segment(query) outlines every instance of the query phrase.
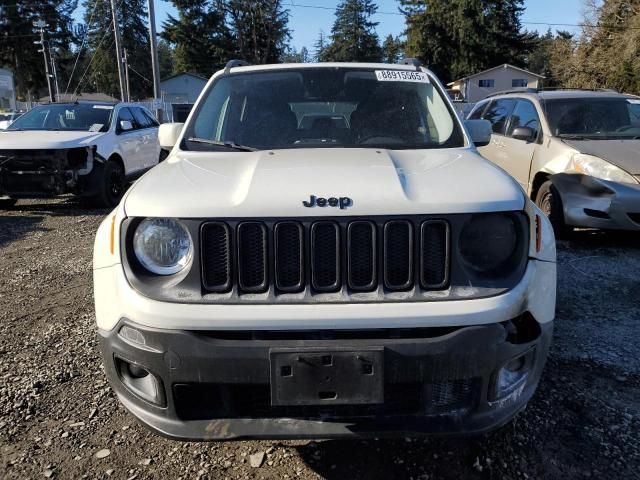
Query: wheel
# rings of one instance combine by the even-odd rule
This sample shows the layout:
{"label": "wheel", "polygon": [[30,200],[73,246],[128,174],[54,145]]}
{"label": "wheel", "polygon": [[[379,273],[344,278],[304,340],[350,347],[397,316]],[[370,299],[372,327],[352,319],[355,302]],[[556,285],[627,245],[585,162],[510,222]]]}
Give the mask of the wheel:
{"label": "wheel", "polygon": [[97,194],[94,202],[100,206],[111,208],[115,207],[120,201],[125,191],[125,178],[124,171],[121,165],[115,161],[109,160],[104,166]]}
{"label": "wheel", "polygon": [[17,203],[17,199],[7,198],[0,198],[0,209],[8,209],[12,207]]}
{"label": "wheel", "polygon": [[540,187],[537,193],[535,201],[537,205],[548,217],[552,225],[557,238],[564,238],[574,230],[565,223],[561,196],[551,181],[547,179]]}

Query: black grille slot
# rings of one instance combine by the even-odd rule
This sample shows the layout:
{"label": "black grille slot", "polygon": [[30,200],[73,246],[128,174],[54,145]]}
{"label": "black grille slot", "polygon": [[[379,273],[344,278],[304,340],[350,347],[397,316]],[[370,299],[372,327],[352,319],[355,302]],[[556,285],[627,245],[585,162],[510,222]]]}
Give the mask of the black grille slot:
{"label": "black grille slot", "polygon": [[201,232],[201,242],[203,270],[203,278],[204,288],[210,291],[217,292],[227,292],[231,287],[231,239],[229,227],[225,224],[221,222],[213,222],[203,224]]}
{"label": "black grille slot", "polygon": [[376,226],[370,222],[364,221],[357,221],[349,224],[347,234],[348,240],[348,280],[349,286],[352,290],[363,291],[370,291],[374,289],[377,283],[376,276]]}
{"label": "black grille slot", "polygon": [[238,280],[240,289],[246,292],[258,293],[266,291],[268,286],[267,279],[267,231],[264,224],[257,222],[245,222],[238,225],[238,263],[239,267],[238,276]]}
{"label": "black grille slot", "polygon": [[300,292],[304,287],[304,267],[303,228],[299,223],[293,222],[282,222],[275,225],[275,278],[276,286],[280,291],[287,292]]}
{"label": "black grille slot", "polygon": [[341,285],[340,278],[340,233],[338,225],[332,222],[315,222],[311,228],[311,262],[312,285],[314,289],[320,292],[333,292],[339,290]]}
{"label": "black grille slot", "polygon": [[445,288],[449,280],[449,226],[447,222],[441,220],[425,221],[421,227],[420,270],[420,280],[423,288],[432,290]]}
{"label": "black grille slot", "polygon": [[405,290],[410,288],[413,284],[413,265],[414,261],[413,248],[413,230],[411,222],[399,220],[387,222],[384,227],[384,278],[385,286],[391,290]]}

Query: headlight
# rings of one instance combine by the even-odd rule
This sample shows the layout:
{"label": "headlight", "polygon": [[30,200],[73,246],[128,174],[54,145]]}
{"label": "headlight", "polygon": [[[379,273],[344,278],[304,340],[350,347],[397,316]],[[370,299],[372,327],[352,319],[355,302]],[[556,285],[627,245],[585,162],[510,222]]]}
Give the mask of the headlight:
{"label": "headlight", "polygon": [[459,249],[463,262],[474,271],[481,274],[500,274],[504,268],[511,264],[521,238],[514,218],[510,214],[495,213],[474,215],[468,223],[463,227],[459,240]]}
{"label": "headlight", "polygon": [[571,160],[569,167],[571,171],[595,177],[601,179],[616,182],[638,184],[637,180],[630,174],[618,167],[598,157],[584,154],[574,154]]}
{"label": "headlight", "polygon": [[193,255],[193,242],[187,230],[177,221],[172,219],[149,218],[142,221],[136,229],[133,239],[133,247],[136,258],[150,272],[160,275],[170,275],[180,272],[190,263]]}

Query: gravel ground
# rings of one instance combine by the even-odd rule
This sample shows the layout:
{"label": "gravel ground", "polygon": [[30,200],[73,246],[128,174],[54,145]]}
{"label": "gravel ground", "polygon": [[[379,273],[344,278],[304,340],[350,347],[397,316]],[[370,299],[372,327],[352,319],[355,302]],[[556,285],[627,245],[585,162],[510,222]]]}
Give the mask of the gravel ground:
{"label": "gravel ground", "polygon": [[14,209],[0,213],[0,478],[58,478],[277,479],[286,478],[369,479],[382,478],[442,479],[640,478],[640,278],[640,235],[580,231],[569,241],[559,243],[559,289],[555,341],[539,390],[525,411],[503,429],[486,436],[452,439],[373,441],[178,443],[155,436],[136,423],[118,403],[105,380],[97,347],[92,299],[91,266],[93,236],[106,210],[85,210],[70,200],[22,201]]}

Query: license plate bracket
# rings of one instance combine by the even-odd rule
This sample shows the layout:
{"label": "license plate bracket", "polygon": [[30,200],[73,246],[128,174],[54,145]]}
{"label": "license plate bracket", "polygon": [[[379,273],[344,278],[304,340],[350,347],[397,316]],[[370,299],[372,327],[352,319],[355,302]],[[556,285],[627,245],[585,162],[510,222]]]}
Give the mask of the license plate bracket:
{"label": "license plate bracket", "polygon": [[382,346],[358,350],[272,349],[270,353],[271,383],[271,405],[276,406],[319,405],[349,405],[382,404],[384,400],[384,351]]}

